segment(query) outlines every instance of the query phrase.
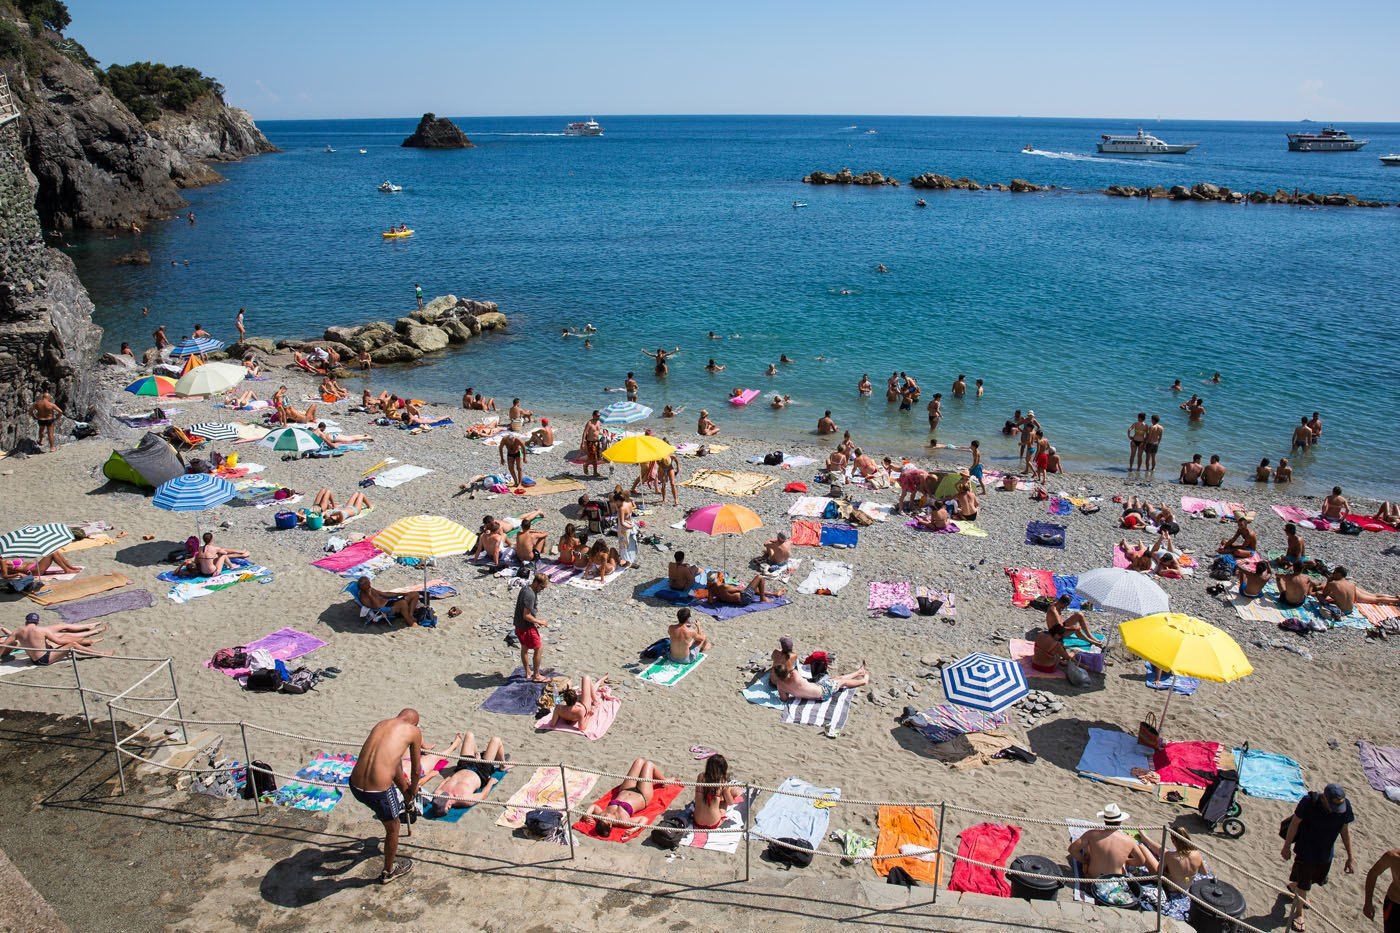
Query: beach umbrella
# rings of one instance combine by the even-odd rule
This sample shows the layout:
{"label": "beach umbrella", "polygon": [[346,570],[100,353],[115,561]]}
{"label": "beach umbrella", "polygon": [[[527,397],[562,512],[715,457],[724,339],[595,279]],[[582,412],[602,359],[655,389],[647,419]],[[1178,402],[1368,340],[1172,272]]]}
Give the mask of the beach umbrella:
{"label": "beach umbrella", "polygon": [[727,541],[729,536],[740,535],[764,526],[756,513],[744,506],[726,503],[715,504],[698,509],[687,516],[685,526],[687,530],[702,532],[711,536],[724,536],[724,561],[727,565]]}
{"label": "beach umbrella", "polygon": [[240,383],[247,375],[247,369],[240,365],[216,362],[198,366],[179,378],[175,385],[175,390],[180,394],[190,396],[218,394]]}
{"label": "beach umbrella", "polygon": [[947,698],[950,703],[990,713],[1000,712],[1025,696],[1029,691],[1024,672],[1017,661],[981,652],[976,652],[944,667],[941,672],[943,687]]}
{"label": "beach umbrella", "polygon": [[161,397],[176,395],[175,380],[165,376],[153,375],[143,377],[126,386],[124,390],[138,396]]}
{"label": "beach umbrella", "polygon": [[[227,502],[236,496],[236,488],[228,480],[207,473],[193,473],[180,475],[158,486],[152,501],[157,508],[174,512],[201,512]],[[201,529],[196,519],[196,536]]]}
{"label": "beach umbrella", "polygon": [[637,464],[663,460],[674,454],[676,448],[653,435],[634,435],[622,439],[608,447],[603,453],[604,458],[614,463]]}
{"label": "beach umbrella", "polygon": [[[1162,671],[1221,683],[1233,681],[1252,674],[1253,668],[1237,642],[1222,630],[1203,621],[1181,613],[1157,613],[1121,623],[1119,629],[1125,647]],[[1164,723],[1171,697],[1176,691],[1168,688],[1159,727]]]}
{"label": "beach umbrella", "polygon": [[1146,574],[1122,568],[1109,567],[1090,570],[1079,575],[1075,590],[1076,594],[1100,607],[1132,614],[1136,616],[1167,612],[1169,607],[1169,595]]}
{"label": "beach umbrella", "polygon": [[601,422],[605,424],[630,424],[650,417],[653,412],[651,408],[632,401],[619,401],[611,404],[600,410]]}
{"label": "beach umbrella", "polygon": [[74,534],[67,525],[60,523],[44,523],[24,526],[0,537],[0,556],[8,558],[35,560],[45,557],[74,540]]}
{"label": "beach umbrella", "polygon": [[424,585],[423,598],[427,603],[427,558],[447,557],[467,552],[475,545],[478,535],[459,524],[441,516],[417,515],[399,519],[373,537],[373,544],[391,557],[406,557],[418,559],[423,562]]}
{"label": "beach umbrella", "polygon": [[197,422],[185,429],[187,433],[213,441],[237,441],[240,436],[238,430],[231,424],[219,422]]}
{"label": "beach umbrella", "polygon": [[211,352],[224,349],[226,343],[211,337],[187,337],[169,350],[170,355],[177,356],[205,355]]}
{"label": "beach umbrella", "polygon": [[320,438],[307,429],[294,426],[289,426],[271,431],[257,443],[273,450],[298,453],[322,449],[324,445]]}

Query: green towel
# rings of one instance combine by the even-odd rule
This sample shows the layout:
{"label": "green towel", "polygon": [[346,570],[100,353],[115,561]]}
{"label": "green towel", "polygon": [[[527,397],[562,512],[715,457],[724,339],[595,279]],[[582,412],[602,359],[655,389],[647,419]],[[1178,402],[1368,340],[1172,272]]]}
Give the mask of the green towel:
{"label": "green towel", "polygon": [[677,662],[664,657],[655,661],[637,676],[646,681],[663,686],[673,686],[705,659],[706,655],[701,653],[693,661]]}

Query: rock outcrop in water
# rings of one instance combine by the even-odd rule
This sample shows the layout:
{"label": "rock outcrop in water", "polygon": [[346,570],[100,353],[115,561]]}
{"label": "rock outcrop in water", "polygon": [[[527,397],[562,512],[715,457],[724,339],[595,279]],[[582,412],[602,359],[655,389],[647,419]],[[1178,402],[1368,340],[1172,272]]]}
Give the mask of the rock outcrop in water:
{"label": "rock outcrop in water", "polygon": [[432,113],[424,113],[414,133],[401,142],[401,147],[441,149],[473,148],[474,146],[465,133],[446,117],[438,118]]}
{"label": "rock outcrop in water", "polygon": [[897,187],[901,184],[898,179],[893,177],[888,177],[877,171],[868,171],[856,174],[849,169],[843,167],[840,171],[833,173],[822,171],[816,171],[802,178],[803,183],[815,185],[846,185],[869,186],[888,186]]}
{"label": "rock outcrop in water", "polygon": [[930,190],[963,190],[978,191],[986,189],[1020,193],[1045,191],[1051,187],[1038,185],[1023,179],[1012,179],[1010,183],[990,183],[984,184],[966,177],[953,178],[947,175],[929,172],[912,178],[909,183],[912,188]]}
{"label": "rock outcrop in water", "polygon": [[[483,334],[506,328],[509,322],[495,302],[480,301],[448,295],[431,299],[425,306],[393,322],[378,321],[356,326],[333,326],[326,328],[321,338],[312,340],[278,340],[275,347],[306,350],[319,346],[334,348],[344,359],[351,360],[362,350],[368,350],[375,365],[389,365],[415,362],[426,354],[461,345]],[[230,348],[231,353],[242,353],[245,345]],[[246,348],[259,348],[249,337]]]}
{"label": "rock outcrop in water", "polygon": [[1267,204],[1379,208],[1388,206],[1387,202],[1361,199],[1350,193],[1320,194],[1295,190],[1291,193],[1281,188],[1271,194],[1261,190],[1246,193],[1210,183],[1199,183],[1191,186],[1177,185],[1168,189],[1161,186],[1137,187],[1126,185],[1114,185],[1104,189],[1104,194],[1115,197],[1160,199],[1207,202]]}

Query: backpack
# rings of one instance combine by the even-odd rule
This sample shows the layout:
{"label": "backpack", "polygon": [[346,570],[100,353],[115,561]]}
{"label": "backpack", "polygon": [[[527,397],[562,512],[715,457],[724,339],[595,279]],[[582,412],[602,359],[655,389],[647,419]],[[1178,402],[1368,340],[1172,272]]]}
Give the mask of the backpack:
{"label": "backpack", "polygon": [[764,465],[773,466],[780,466],[784,462],[785,456],[780,450],[765,454],[762,461]]}
{"label": "backpack", "polygon": [[212,667],[221,669],[242,669],[248,666],[248,656],[245,645],[236,647],[218,649],[211,660]]}
{"label": "backpack", "polygon": [[810,680],[815,683],[821,680],[828,672],[831,659],[827,652],[817,651],[809,655],[803,662],[810,668]]}
{"label": "backpack", "polygon": [[248,675],[244,689],[251,691],[277,691],[282,687],[283,681],[279,672],[274,668],[262,668],[253,671]]}
{"label": "backpack", "polygon": [[288,679],[281,684],[280,691],[284,693],[298,695],[303,694],[312,689],[316,685],[317,677],[309,668],[302,666],[293,671]]}
{"label": "backpack", "polygon": [[676,816],[669,816],[660,820],[649,836],[649,841],[659,848],[666,850],[673,850],[679,847],[681,839],[691,828],[683,818]]}
{"label": "backpack", "polygon": [[925,596],[917,596],[918,608],[918,614],[928,616],[936,615],[942,607],[943,603],[942,599],[936,599]]}
{"label": "backpack", "polygon": [[1340,534],[1353,536],[1360,535],[1362,530],[1361,526],[1354,522],[1344,519],[1339,524],[1336,530]]}
{"label": "backpack", "polygon": [[558,810],[534,809],[525,814],[524,831],[528,837],[542,840],[554,838],[562,833],[564,829],[563,812]]}
{"label": "backpack", "polygon": [[770,860],[791,867],[805,868],[811,864],[813,857],[813,847],[807,840],[793,837],[788,837],[769,842],[765,852],[766,857]]}
{"label": "backpack", "polygon": [[604,530],[601,506],[595,503],[590,503],[582,508],[582,516],[586,520],[589,533],[594,535],[602,534]]}
{"label": "backpack", "polygon": [[639,653],[642,660],[656,660],[666,656],[669,652],[670,641],[669,638],[662,638],[645,648]]}
{"label": "backpack", "polygon": [[244,799],[260,798],[276,792],[277,788],[276,779],[271,766],[264,762],[255,760],[251,762],[246,771],[246,778],[242,793]]}
{"label": "backpack", "polygon": [[1209,575],[1212,579],[1225,581],[1231,579],[1234,575],[1236,567],[1236,561],[1228,555],[1219,555],[1213,560],[1209,570]]}

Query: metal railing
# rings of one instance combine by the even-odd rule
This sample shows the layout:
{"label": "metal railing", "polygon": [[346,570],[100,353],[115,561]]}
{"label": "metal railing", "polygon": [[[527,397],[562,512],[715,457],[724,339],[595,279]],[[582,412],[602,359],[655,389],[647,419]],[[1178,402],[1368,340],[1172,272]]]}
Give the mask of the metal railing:
{"label": "metal railing", "polygon": [[0,71],[0,126],[3,126],[19,118],[21,114],[10,87],[8,77]]}

